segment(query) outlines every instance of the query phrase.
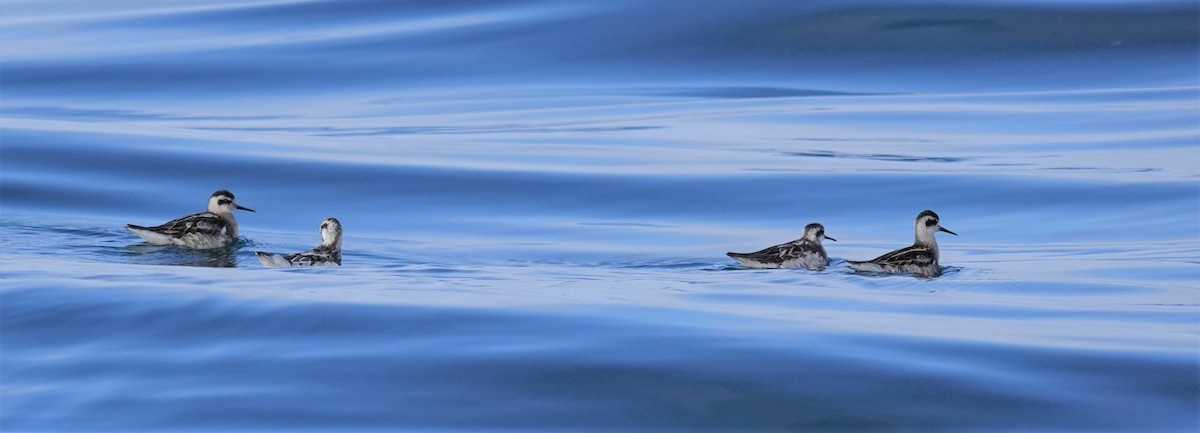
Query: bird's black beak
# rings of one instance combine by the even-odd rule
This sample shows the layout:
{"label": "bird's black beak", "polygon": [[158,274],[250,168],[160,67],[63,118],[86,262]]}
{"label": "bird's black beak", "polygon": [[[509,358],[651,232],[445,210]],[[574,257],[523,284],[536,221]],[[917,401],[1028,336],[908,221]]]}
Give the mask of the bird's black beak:
{"label": "bird's black beak", "polygon": [[957,233],[954,232],[943,227],[939,227],[939,231],[946,232],[957,236]]}
{"label": "bird's black beak", "polygon": [[248,211],[253,212],[257,212],[252,209],[248,208],[247,208],[243,206],[235,204],[236,209]]}
{"label": "bird's black beak", "polygon": [[833,238],[828,236],[824,236],[825,239],[832,241],[837,241],[837,240]]}

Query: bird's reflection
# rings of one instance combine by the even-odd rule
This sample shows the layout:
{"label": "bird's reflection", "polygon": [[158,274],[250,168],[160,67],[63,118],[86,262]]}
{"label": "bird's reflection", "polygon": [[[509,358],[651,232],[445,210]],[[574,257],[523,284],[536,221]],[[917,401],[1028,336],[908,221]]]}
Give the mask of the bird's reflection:
{"label": "bird's reflection", "polygon": [[204,267],[236,267],[236,258],[237,248],[233,246],[222,248],[199,250],[188,249],[175,246],[168,246],[148,244],[134,244],[125,247],[126,255],[138,263],[164,265]]}

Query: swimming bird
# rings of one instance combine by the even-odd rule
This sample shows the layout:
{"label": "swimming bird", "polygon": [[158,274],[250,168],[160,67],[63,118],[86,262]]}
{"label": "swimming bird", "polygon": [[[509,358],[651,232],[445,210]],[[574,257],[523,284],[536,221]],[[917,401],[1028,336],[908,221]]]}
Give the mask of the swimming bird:
{"label": "swimming bird", "polygon": [[914,223],[915,241],[913,245],[893,251],[868,261],[848,261],[847,266],[858,271],[880,273],[909,273],[925,277],[936,277],[940,274],[938,245],[934,235],[939,231],[957,235],[956,233],[940,226],[939,216],[931,210],[925,210],[918,215]]}
{"label": "swimming bird", "polygon": [[825,268],[830,261],[822,244],[822,239],[837,240],[825,235],[825,229],[821,224],[813,223],[806,226],[802,238],[786,243],[774,246],[752,253],[741,253],[727,252],[728,256],[734,259],[744,266],[752,268],[803,268],[811,270],[820,270]]}
{"label": "swimming bird", "polygon": [[195,249],[208,249],[222,247],[232,244],[238,238],[238,224],[233,214],[233,210],[255,211],[235,203],[233,194],[226,190],[219,190],[210,195],[207,211],[182,217],[155,227],[149,227],[127,224],[126,229],[150,243],[161,245],[174,245]]}
{"label": "swimming bird", "polygon": [[309,251],[285,255],[259,251],[255,253],[262,264],[269,267],[300,266],[317,266],[333,264],[341,266],[341,254],[342,226],[336,218],[327,218],[321,223],[320,230],[322,238],[321,244]]}

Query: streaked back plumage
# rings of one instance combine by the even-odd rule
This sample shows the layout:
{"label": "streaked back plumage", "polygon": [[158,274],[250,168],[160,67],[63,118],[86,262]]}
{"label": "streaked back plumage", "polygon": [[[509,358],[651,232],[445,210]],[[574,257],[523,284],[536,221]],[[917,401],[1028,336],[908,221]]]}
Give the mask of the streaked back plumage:
{"label": "streaked back plumage", "polygon": [[226,190],[218,190],[211,195],[207,205],[208,211],[189,215],[175,219],[158,226],[149,227],[131,224],[126,225],[127,230],[150,243],[160,245],[174,245],[194,249],[208,249],[228,246],[233,244],[239,235],[237,221],[232,212],[236,209],[254,211],[234,203],[233,194]]}
{"label": "streaked back plumage", "polygon": [[931,210],[925,210],[918,215],[914,222],[914,245],[895,250],[868,261],[848,261],[846,266],[858,271],[876,273],[895,273],[914,274],[926,277],[935,277],[941,274],[939,259],[940,255],[935,233],[941,231],[956,234],[951,231],[940,226],[940,217]]}
{"label": "streaked back plumage", "polygon": [[726,254],[744,266],[752,268],[801,268],[813,270],[820,270],[828,266],[829,260],[822,243],[824,239],[836,240],[825,235],[824,228],[821,224],[814,223],[807,225],[802,238],[786,243],[773,246],[751,253],[740,253],[730,252]]}
{"label": "streaked back plumage", "polygon": [[258,251],[256,255],[264,266],[273,267],[304,266],[341,265],[342,226],[336,218],[327,218],[321,223],[320,230],[322,238],[321,244],[309,251],[285,255],[281,254]]}

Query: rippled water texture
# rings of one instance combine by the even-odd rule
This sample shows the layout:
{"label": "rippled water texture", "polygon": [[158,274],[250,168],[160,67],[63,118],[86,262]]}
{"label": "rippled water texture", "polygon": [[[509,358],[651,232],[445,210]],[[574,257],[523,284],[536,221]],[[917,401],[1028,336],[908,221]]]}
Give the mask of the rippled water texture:
{"label": "rippled water texture", "polygon": [[[759,2],[688,1],[352,1],[10,1],[0,3],[0,420],[2,431],[458,431],[1193,432],[1200,428],[1200,52],[1200,7],[1191,1]],[[243,238],[230,250],[194,251],[146,244],[123,229],[124,224],[154,225],[199,210],[218,188],[259,212],[238,214]],[[845,266],[912,243],[913,217],[930,208],[959,236],[939,235],[944,275],[935,279],[857,274]],[[825,242],[833,263],[824,271],[741,269],[724,252],[751,251],[797,238],[809,222],[821,222],[838,242]],[[328,216],[345,225],[344,267],[309,269],[263,269],[253,251],[298,252],[318,244],[317,226]]]}

